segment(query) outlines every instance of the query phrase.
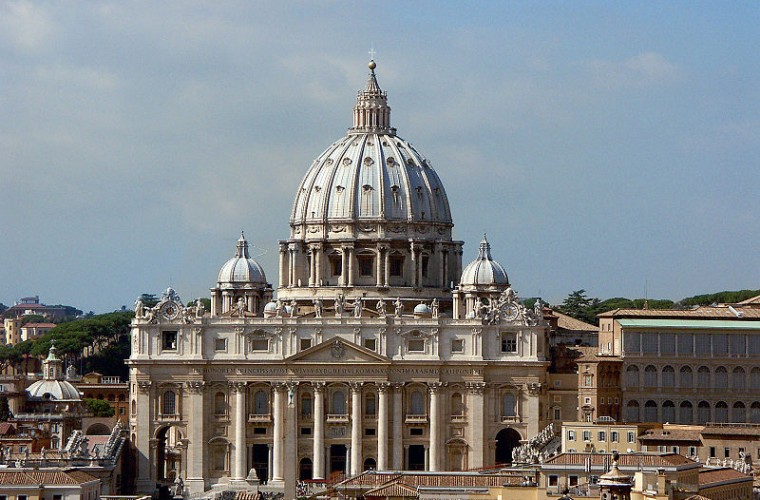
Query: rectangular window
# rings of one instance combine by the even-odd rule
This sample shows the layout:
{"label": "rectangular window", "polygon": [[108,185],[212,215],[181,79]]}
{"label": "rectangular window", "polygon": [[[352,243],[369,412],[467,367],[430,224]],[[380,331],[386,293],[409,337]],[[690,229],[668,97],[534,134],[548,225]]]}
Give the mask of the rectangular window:
{"label": "rectangular window", "polygon": [[162,334],[162,350],[166,350],[170,351],[177,350],[177,331],[163,331]]}
{"label": "rectangular window", "polygon": [[373,256],[367,256],[364,255],[356,257],[358,258],[360,276],[367,277],[373,276],[374,260]]}
{"label": "rectangular window", "polygon": [[454,353],[463,353],[464,351],[464,340],[462,339],[453,339],[451,345],[451,352]]}
{"label": "rectangular window", "polygon": [[397,277],[401,277],[403,272],[404,256],[392,255],[389,260],[390,268],[390,276]]}
{"label": "rectangular window", "polygon": [[624,348],[626,353],[630,355],[635,354],[639,354],[641,351],[640,339],[641,337],[639,333],[635,332],[626,332],[624,335]]}
{"label": "rectangular window", "polygon": [[658,336],[655,332],[651,334],[642,335],[642,350],[643,354],[658,354]]}
{"label": "rectangular window", "polygon": [[591,404],[591,398],[589,397],[584,397],[584,404],[588,405]]}
{"label": "rectangular window", "polygon": [[748,350],[750,355],[760,355],[760,335],[756,334],[751,334],[748,338]]}
{"label": "rectangular window", "polygon": [[678,333],[676,339],[677,337],[677,344],[678,354],[681,356],[693,356],[693,335],[690,333]]}
{"label": "rectangular window", "polygon": [[300,350],[302,351],[311,348],[312,344],[312,339],[310,338],[301,338],[300,341]]}
{"label": "rectangular window", "polygon": [[619,442],[619,433],[616,431],[612,431],[611,434],[611,440],[614,444],[615,443]]}
{"label": "rectangular window", "polygon": [[671,452],[676,454],[680,454],[680,447],[678,446],[672,446],[671,448]]}
{"label": "rectangular window", "polygon": [[375,436],[376,434],[376,429],[374,428],[365,428],[365,435],[368,436]]}
{"label": "rectangular window", "polygon": [[568,430],[567,433],[567,440],[570,441],[574,441],[576,436],[575,431],[571,430]]}
{"label": "rectangular window", "polygon": [[592,385],[592,375],[588,374],[584,375],[584,385],[587,387],[591,387]]}
{"label": "rectangular window", "polygon": [[712,458],[716,457],[716,447],[711,446],[709,449],[709,456]]}
{"label": "rectangular window", "polygon": [[257,435],[266,435],[267,433],[267,428],[265,427],[255,427],[254,430],[254,434]]}
{"label": "rectangular window", "polygon": [[695,336],[695,347],[696,355],[711,355],[711,338],[709,334],[701,333],[697,333]]}
{"label": "rectangular window", "polygon": [[559,476],[557,475],[549,475],[548,480],[548,486],[558,486],[559,484]]}
{"label": "rectangular window", "polygon": [[725,447],[724,450],[724,458],[730,458],[730,449],[729,447]]}
{"label": "rectangular window", "polygon": [[425,255],[423,255],[421,261],[421,273],[423,278],[429,277],[428,276],[429,256]]}
{"label": "rectangular window", "polygon": [[367,349],[372,351],[376,351],[376,339],[372,338],[365,338],[363,341],[363,346]]}
{"label": "rectangular window", "polygon": [[602,442],[606,442],[606,432],[604,431],[599,431],[598,434],[598,441]]}
{"label": "rectangular window", "polygon": [[675,354],[675,335],[672,333],[660,333],[660,353],[664,355],[671,355]]}
{"label": "rectangular window", "polygon": [[312,428],[310,427],[301,427],[300,430],[300,434],[303,435],[311,435],[312,433]]}
{"label": "rectangular window", "polygon": [[627,442],[630,443],[635,443],[635,432],[628,432],[627,435]]}
{"label": "rectangular window", "polygon": [[728,335],[723,333],[712,333],[713,341],[713,352],[714,356],[725,356],[728,352]]}
{"label": "rectangular window", "polygon": [[561,414],[561,409],[559,408],[555,408],[554,411],[554,420],[560,421],[561,419],[562,421]]}
{"label": "rectangular window", "polygon": [[501,353],[517,353],[517,346],[516,333],[508,332],[503,332],[501,335]]}
{"label": "rectangular window", "polygon": [[265,338],[263,339],[253,339],[251,342],[251,351],[269,351],[269,340]]}
{"label": "rectangular window", "polygon": [[578,486],[579,482],[579,476],[577,475],[570,475],[569,478],[568,486],[572,487],[577,486]]}
{"label": "rectangular window", "polygon": [[591,431],[583,431],[583,440],[586,441],[590,441],[591,439]]}
{"label": "rectangular window", "polygon": [[215,339],[215,351],[218,352],[225,352],[227,349],[227,339],[222,338],[219,338]]}
{"label": "rectangular window", "polygon": [[697,448],[694,446],[690,446],[688,449],[688,455],[691,456],[696,456],[697,454]]}
{"label": "rectangular window", "polygon": [[408,342],[408,351],[411,352],[420,353],[425,351],[425,343],[424,339],[410,339]]}
{"label": "rectangular window", "polygon": [[63,500],[63,495],[57,494],[55,495],[53,495],[53,500]]}
{"label": "rectangular window", "polygon": [[423,429],[421,428],[410,428],[410,435],[415,436],[422,436],[423,434]]}
{"label": "rectangular window", "polygon": [[730,353],[732,357],[737,357],[744,356],[746,352],[746,334],[733,334],[729,336],[730,342]]}

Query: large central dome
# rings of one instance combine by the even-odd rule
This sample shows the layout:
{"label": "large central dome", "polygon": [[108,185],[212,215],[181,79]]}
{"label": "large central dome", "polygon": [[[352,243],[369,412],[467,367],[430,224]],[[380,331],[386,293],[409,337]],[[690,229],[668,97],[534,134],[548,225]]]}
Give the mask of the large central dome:
{"label": "large central dome", "polygon": [[353,125],[345,136],[331,144],[311,165],[296,193],[290,223],[290,239],[280,242],[280,284],[278,298],[290,301],[333,300],[336,296],[359,297],[363,299],[398,297],[417,300],[437,298],[443,309],[451,299],[448,290],[458,282],[461,271],[461,242],[452,240],[453,224],[446,192],[440,179],[428,160],[409,143],[396,134],[396,129],[391,126],[387,94],[379,88],[375,72],[375,64],[372,60],[366,89],[359,91],[353,111]]}
{"label": "large central dome", "polygon": [[[409,143],[395,134],[396,130],[390,126],[390,108],[387,103],[387,94],[379,88],[374,70],[375,64],[370,62],[370,73],[366,89],[358,93],[354,114],[353,126],[346,136],[333,143],[312,164],[297,191],[291,217],[292,237],[306,239],[343,238],[346,232],[366,233],[373,229],[392,239],[414,237],[450,238],[450,230],[453,224],[445,190],[441,181],[428,160]],[[358,227],[346,227],[357,223]]]}

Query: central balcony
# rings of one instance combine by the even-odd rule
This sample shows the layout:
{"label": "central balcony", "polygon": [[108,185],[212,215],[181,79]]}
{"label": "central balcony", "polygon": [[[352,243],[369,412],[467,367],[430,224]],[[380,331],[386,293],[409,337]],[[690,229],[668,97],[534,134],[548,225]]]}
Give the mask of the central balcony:
{"label": "central balcony", "polygon": [[348,423],[349,421],[349,415],[347,414],[327,414],[326,422],[329,423]]}
{"label": "central balcony", "polygon": [[405,423],[416,424],[422,423],[426,423],[428,421],[427,416],[426,414],[408,414],[405,419]]}
{"label": "central balcony", "polygon": [[267,413],[268,414],[251,413],[248,418],[248,422],[257,423],[266,423],[271,422],[271,414]]}

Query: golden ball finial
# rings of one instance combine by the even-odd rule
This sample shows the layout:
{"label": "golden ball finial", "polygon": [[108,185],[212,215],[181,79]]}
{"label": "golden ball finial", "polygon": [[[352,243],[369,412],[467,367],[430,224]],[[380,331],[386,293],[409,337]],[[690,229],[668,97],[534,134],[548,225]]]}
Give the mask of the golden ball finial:
{"label": "golden ball finial", "polygon": [[376,67],[376,64],[374,60],[370,60],[368,66],[371,71],[374,71]]}

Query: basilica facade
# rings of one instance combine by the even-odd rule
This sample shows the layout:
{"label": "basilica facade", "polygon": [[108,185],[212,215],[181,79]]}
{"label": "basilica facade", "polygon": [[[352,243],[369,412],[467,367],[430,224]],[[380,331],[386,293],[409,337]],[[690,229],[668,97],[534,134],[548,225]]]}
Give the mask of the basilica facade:
{"label": "basilica facade", "polygon": [[279,287],[269,285],[264,269],[250,256],[244,234],[238,239],[233,257],[221,266],[207,311],[201,301],[187,307],[171,288],[153,308],[136,303],[130,361],[130,434],[138,455],[137,486],[139,491],[152,491],[157,483],[181,480],[188,493],[199,493],[219,484],[242,484],[254,476],[271,484],[375,470],[464,470],[511,462],[513,449],[542,430],[547,366],[547,328],[540,304],[528,310],[521,304],[503,267],[492,258],[490,245],[484,236],[470,263],[463,267],[463,242],[452,239],[453,220],[443,183],[428,160],[392,128],[387,95],[379,86],[372,61],[367,86],[357,94],[351,129],[316,158],[296,190],[287,239],[279,242]]}

